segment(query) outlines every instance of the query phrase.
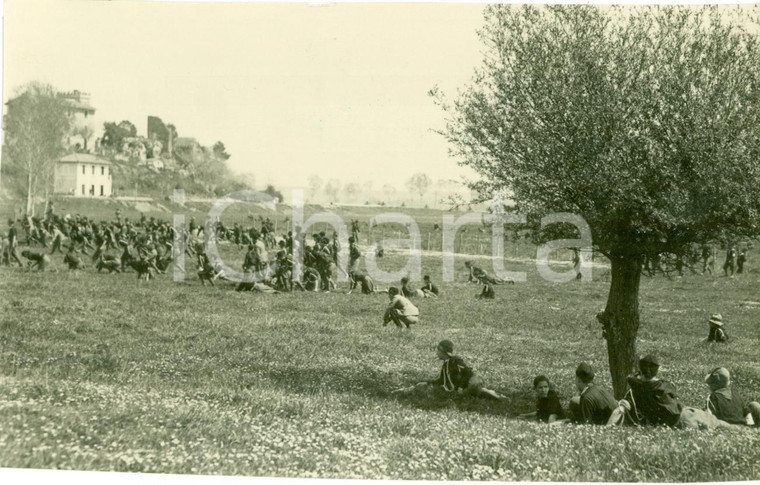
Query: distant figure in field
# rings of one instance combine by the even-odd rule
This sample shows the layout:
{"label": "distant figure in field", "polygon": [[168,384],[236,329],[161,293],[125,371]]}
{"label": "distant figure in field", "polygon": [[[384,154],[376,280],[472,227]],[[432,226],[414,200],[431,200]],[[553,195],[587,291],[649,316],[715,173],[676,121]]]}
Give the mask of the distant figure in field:
{"label": "distant figure in field", "polygon": [[743,274],[745,271],[745,266],[747,259],[746,254],[746,250],[742,249],[743,250],[740,250],[737,256],[737,271],[736,269],[737,274]]}
{"label": "distant figure in field", "polygon": [[378,241],[376,247],[375,254],[377,258],[382,258],[384,255],[384,249],[382,245],[381,241]]}
{"label": "distant figure in field", "polygon": [[701,256],[703,264],[702,272],[703,276],[706,273],[713,274],[713,268],[715,263],[715,259],[713,255],[712,247],[706,244],[701,247]]}
{"label": "distant figure in field", "polygon": [[494,286],[489,283],[485,283],[480,294],[478,294],[477,298],[480,299],[495,299],[495,291],[493,287]]}
{"label": "distant figure in field", "polygon": [[574,270],[576,274],[576,280],[581,280],[582,278],[581,267],[581,263],[580,248],[573,248],[573,256],[572,261]]}
{"label": "distant figure in field", "polygon": [[120,268],[121,262],[119,258],[115,256],[107,254],[102,254],[98,260],[96,264],[96,268],[99,273],[101,270],[106,269],[110,274],[114,272],[119,273],[121,272]]}
{"label": "distant figure in field", "polygon": [[520,415],[520,417],[525,418],[535,417],[538,421],[546,423],[552,423],[564,419],[564,413],[558,395],[547,377],[540,375],[533,379],[533,388],[536,398],[536,411]]}
{"label": "distant figure in field", "polygon": [[438,358],[443,361],[440,373],[437,379],[421,382],[414,386],[393,391],[397,393],[405,393],[431,386],[444,391],[473,396],[483,397],[500,400],[506,400],[505,396],[485,387],[482,378],[476,374],[471,366],[461,357],[453,354],[454,344],[448,340],[442,340],[438,345],[436,351]]}
{"label": "distant figure in field", "polygon": [[729,246],[726,253],[726,258],[723,267],[724,272],[725,276],[729,277],[729,270],[732,278],[734,275],[735,266],[736,252],[733,246]]}
{"label": "distant figure in field", "polygon": [[69,270],[82,270],[86,267],[77,253],[73,245],[70,245],[67,252],[64,258],[64,264],[66,264]]}
{"label": "distant figure in field", "polygon": [[321,278],[319,272],[313,267],[309,266],[305,266],[303,270],[301,281],[294,281],[294,287],[302,291],[319,292],[321,288]]}
{"label": "distant figure in field", "polygon": [[28,260],[27,265],[29,272],[34,268],[41,272],[45,271],[46,267],[51,264],[51,260],[49,255],[26,250],[22,251],[21,255]]}
{"label": "distant figure in field", "polygon": [[411,325],[419,322],[419,317],[420,313],[418,308],[407,298],[401,295],[399,289],[395,287],[389,287],[388,292],[390,303],[385,312],[384,317],[384,328],[388,323],[393,322],[397,328],[401,329],[405,326],[408,331],[411,327]]}
{"label": "distant figure in field", "polygon": [[370,276],[356,271],[352,271],[349,273],[350,283],[350,288],[348,294],[350,294],[357,286],[361,286],[361,294],[372,294],[376,291],[375,287],[374,282]]}
{"label": "distant figure in field", "polygon": [[418,297],[426,297],[425,293],[421,290],[414,289],[411,285],[408,277],[403,277],[401,280],[401,289],[400,291],[401,295],[407,298]]}
{"label": "distant figure in field", "polygon": [[17,246],[18,248],[18,230],[16,229],[14,220],[10,219],[9,218],[8,223],[9,228],[7,238],[7,248],[9,260],[9,263],[12,263],[13,261],[17,262],[20,267],[24,266],[19,256]]}
{"label": "distant figure in field", "polygon": [[429,275],[424,275],[423,279],[424,283],[421,290],[425,295],[426,297],[430,297],[437,298],[440,294],[439,289],[431,280]]}
{"label": "distant figure in field", "polygon": [[722,319],[722,315],[718,313],[711,315],[709,322],[709,333],[707,341],[710,342],[715,342],[724,343],[728,341],[728,336],[724,328],[724,323]]}
{"label": "distant figure in field", "polygon": [[655,356],[650,354],[640,359],[638,365],[640,371],[636,374],[627,378],[629,389],[624,398],[618,405],[625,410],[626,421],[636,425],[664,425],[672,427],[702,429],[728,428],[732,426],[719,420],[714,416],[700,409],[682,406],[678,401],[675,385],[665,380],[661,380],[657,377],[660,365],[659,359]]}
{"label": "distant figure in field", "polygon": [[466,261],[464,264],[469,271],[468,281],[474,283],[478,283],[483,284],[488,283],[494,285],[507,283],[514,284],[514,281],[509,280],[505,280],[498,278],[489,276],[483,269],[478,266],[474,265],[471,261]]}
{"label": "distant figure in field", "polygon": [[349,265],[348,272],[355,271],[357,263],[361,256],[361,253],[355,237],[352,235],[349,239]]}
{"label": "distant figure in field", "polygon": [[722,366],[713,370],[706,376],[705,380],[711,392],[708,398],[706,411],[721,421],[736,425],[753,425],[760,428],[760,403],[754,401],[750,402],[740,393],[732,389],[730,372]]}
{"label": "distant figure in field", "polygon": [[575,371],[576,379],[576,387],[580,394],[572,398],[570,402],[570,412],[572,416],[572,421],[579,424],[587,424],[606,425],[618,404],[613,395],[608,389],[595,385],[593,381],[595,376],[594,370],[592,366],[584,362],[579,365]]}

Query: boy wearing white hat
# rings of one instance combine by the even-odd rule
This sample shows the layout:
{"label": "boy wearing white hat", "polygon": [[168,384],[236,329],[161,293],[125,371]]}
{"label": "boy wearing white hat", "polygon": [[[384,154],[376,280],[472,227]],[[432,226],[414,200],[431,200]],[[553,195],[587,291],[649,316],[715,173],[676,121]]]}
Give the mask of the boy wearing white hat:
{"label": "boy wearing white hat", "polygon": [[728,341],[728,336],[725,331],[723,322],[721,314],[717,313],[711,316],[709,322],[709,333],[707,341],[710,342],[717,342],[724,343]]}

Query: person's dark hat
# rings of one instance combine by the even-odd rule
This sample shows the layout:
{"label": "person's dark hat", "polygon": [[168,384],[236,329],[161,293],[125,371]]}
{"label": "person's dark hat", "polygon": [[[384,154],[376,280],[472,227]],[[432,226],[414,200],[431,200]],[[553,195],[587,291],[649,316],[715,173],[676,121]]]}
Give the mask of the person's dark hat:
{"label": "person's dark hat", "polygon": [[392,296],[397,295],[400,293],[398,288],[396,287],[389,287],[388,292],[388,294]]}
{"label": "person's dark hat", "polygon": [[449,354],[453,353],[454,349],[454,344],[449,340],[445,339],[441,341],[440,341],[437,348],[446,353]]}
{"label": "person's dark hat", "polygon": [[581,381],[585,382],[589,382],[593,380],[595,375],[593,367],[590,364],[583,362],[577,368],[575,373],[577,377],[581,379]]}
{"label": "person's dark hat", "polygon": [[654,367],[660,367],[660,362],[658,358],[658,357],[653,354],[648,354],[640,359],[639,362],[641,366],[641,364],[648,365]]}

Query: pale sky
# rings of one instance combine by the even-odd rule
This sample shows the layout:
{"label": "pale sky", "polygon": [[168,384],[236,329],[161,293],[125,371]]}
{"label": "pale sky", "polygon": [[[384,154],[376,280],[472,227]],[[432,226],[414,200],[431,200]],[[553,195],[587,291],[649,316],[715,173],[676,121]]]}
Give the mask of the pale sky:
{"label": "pale sky", "polygon": [[414,172],[426,172],[433,180],[472,175],[448,157],[446,140],[430,130],[443,126],[443,115],[426,92],[437,85],[449,95],[469,81],[482,56],[476,33],[482,22],[482,4],[339,4],[327,5],[239,3],[168,3],[117,1],[51,0],[6,0],[4,16],[3,98],[6,102],[18,86],[37,79],[64,91],[77,89],[91,94],[91,103],[97,110],[92,122],[99,137],[104,121],[131,120],[145,136],[148,115],[155,115],[176,126],[180,136],[192,136],[205,146],[221,139],[232,156],[229,167],[238,172],[254,172],[258,183],[271,182],[280,186],[304,185],[312,173],[346,182],[372,180],[376,189],[388,183],[401,187]]}

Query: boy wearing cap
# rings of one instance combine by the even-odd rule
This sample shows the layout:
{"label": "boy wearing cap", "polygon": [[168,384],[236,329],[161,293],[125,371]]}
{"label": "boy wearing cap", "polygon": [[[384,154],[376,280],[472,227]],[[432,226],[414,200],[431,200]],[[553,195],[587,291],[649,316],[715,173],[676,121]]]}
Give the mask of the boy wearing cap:
{"label": "boy wearing cap", "polygon": [[748,425],[752,424],[756,427],[760,427],[760,403],[754,401],[749,402],[739,393],[732,389],[730,372],[725,367],[718,367],[706,376],[705,380],[711,392],[708,398],[706,411],[722,421],[737,425]]}
{"label": "boy wearing cap", "polygon": [[596,385],[593,382],[595,375],[593,367],[590,364],[583,362],[577,368],[575,373],[576,377],[576,385],[579,395],[572,398],[570,402],[570,409],[572,416],[572,421],[579,424],[591,424],[606,425],[608,422],[613,411],[617,408],[618,404],[609,390]]}
{"label": "boy wearing cap", "polygon": [[710,342],[715,342],[724,343],[728,341],[728,337],[724,329],[724,325],[721,314],[716,313],[711,316],[709,322],[709,333],[707,341]]}
{"label": "boy wearing cap", "polygon": [[407,329],[411,329],[411,324],[416,324],[419,320],[419,309],[407,298],[401,295],[398,288],[394,287],[390,287],[388,293],[390,300],[390,305],[388,306],[384,315],[384,327],[392,321],[399,329],[403,329],[405,324]]}

